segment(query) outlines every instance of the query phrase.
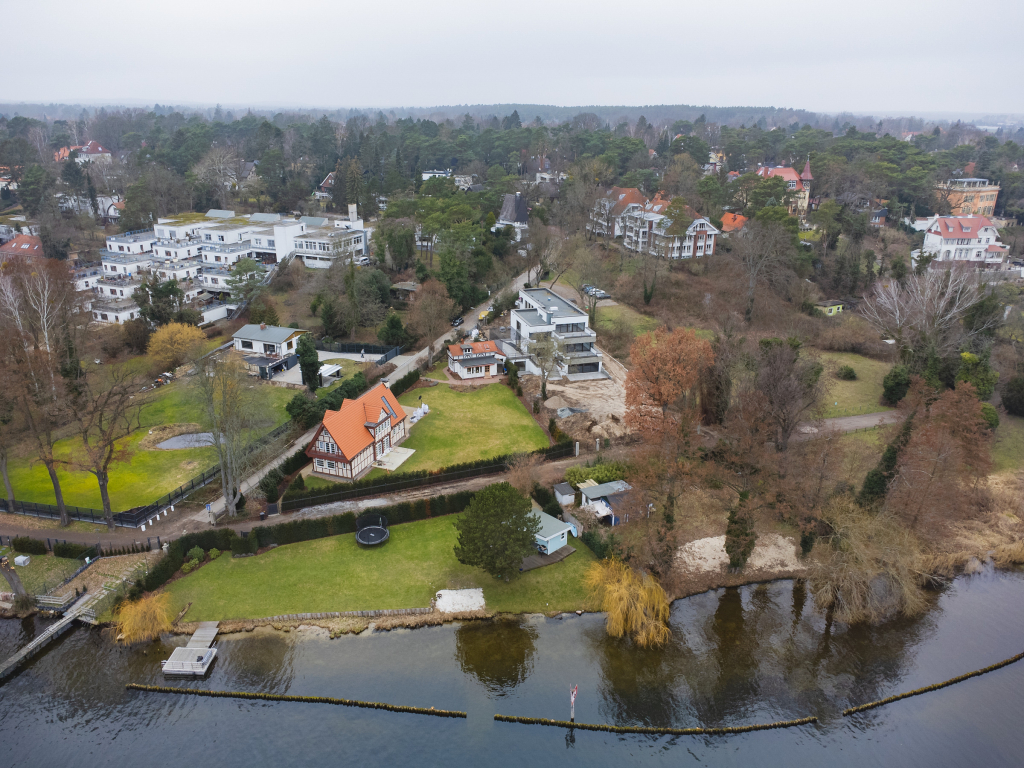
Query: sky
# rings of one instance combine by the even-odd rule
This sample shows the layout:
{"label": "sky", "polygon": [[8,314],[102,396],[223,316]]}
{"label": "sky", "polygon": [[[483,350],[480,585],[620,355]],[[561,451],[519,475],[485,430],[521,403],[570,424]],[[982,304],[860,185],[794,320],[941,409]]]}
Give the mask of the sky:
{"label": "sky", "polygon": [[30,46],[10,62],[0,86],[0,100],[40,103],[222,105],[226,107],[387,107],[506,103],[577,105],[693,104],[792,107],[824,112],[911,114],[946,112],[1024,114],[1024,48],[1015,38],[1024,20],[1024,4],[1017,0],[988,0],[983,7],[946,0],[861,0],[857,3],[745,0],[716,4],[679,0],[648,0],[639,6],[623,0],[520,0],[510,4],[463,0],[392,0],[388,2],[228,0],[92,0],[88,3],[66,0],[0,1],[0,22]]}

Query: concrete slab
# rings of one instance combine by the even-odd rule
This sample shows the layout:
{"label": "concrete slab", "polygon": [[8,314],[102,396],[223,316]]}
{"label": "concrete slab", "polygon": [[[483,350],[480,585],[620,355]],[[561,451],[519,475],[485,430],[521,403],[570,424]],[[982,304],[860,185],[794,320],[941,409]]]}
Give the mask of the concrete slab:
{"label": "concrete slab", "polygon": [[396,447],[375,462],[374,467],[381,468],[390,471],[394,471],[409,458],[415,453],[415,449],[409,449],[400,447]]}
{"label": "concrete slab", "polygon": [[485,605],[482,587],[473,589],[451,590],[441,590],[437,592],[435,604],[438,610],[443,613],[455,613],[464,611],[483,610]]}

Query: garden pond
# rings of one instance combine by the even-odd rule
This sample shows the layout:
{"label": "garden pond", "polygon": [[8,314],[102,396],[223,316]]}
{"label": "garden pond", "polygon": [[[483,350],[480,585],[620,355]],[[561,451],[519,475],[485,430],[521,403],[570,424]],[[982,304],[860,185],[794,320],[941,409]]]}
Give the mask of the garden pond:
{"label": "garden pond", "polygon": [[[854,629],[825,620],[802,583],[785,581],[708,592],[673,603],[671,642],[662,649],[645,651],[606,636],[602,616],[525,617],[328,639],[324,631],[258,631],[218,637],[219,655],[207,680],[165,683],[159,665],[187,636],[128,649],[116,648],[105,631],[83,627],[72,630],[0,688],[0,717],[6,766],[41,766],[81,762],[143,766],[192,765],[242,766],[301,765],[533,766],[564,765],[867,766],[1019,765],[1024,744],[1024,661],[950,687],[845,718],[842,709],[937,682],[999,661],[1024,651],[1024,574],[989,571],[957,580],[932,596],[930,609],[918,618]],[[577,722],[677,727],[745,725],[817,715],[818,724],[729,736],[626,735],[494,722],[493,714],[568,719],[570,686],[578,685]],[[450,719],[326,705],[175,696],[124,690],[129,683],[346,698],[467,711],[468,719]],[[10,655],[46,626],[44,619],[0,621],[0,651]]]}

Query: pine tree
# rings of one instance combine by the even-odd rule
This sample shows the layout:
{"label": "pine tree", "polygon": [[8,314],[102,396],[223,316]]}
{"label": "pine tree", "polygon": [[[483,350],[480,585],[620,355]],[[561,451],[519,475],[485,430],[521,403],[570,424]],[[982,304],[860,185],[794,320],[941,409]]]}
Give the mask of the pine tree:
{"label": "pine tree", "polygon": [[496,578],[502,578],[507,582],[518,574],[523,559],[535,552],[535,537],[540,529],[539,519],[533,515],[531,502],[508,483],[504,482],[491,485],[476,493],[465,512],[455,523],[458,539],[454,554],[460,563],[481,568]]}

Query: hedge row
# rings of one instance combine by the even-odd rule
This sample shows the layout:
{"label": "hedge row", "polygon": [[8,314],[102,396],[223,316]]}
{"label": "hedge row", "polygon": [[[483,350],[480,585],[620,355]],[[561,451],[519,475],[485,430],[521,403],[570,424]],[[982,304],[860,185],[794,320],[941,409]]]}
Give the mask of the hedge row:
{"label": "hedge row", "polygon": [[397,397],[404,393],[414,384],[420,380],[420,370],[414,369],[408,373],[397,381],[391,388],[393,395]]}
{"label": "hedge row", "polygon": [[290,475],[297,471],[306,465],[310,460],[305,452],[306,448],[300,448],[283,462],[280,468],[283,475]]}
{"label": "hedge row", "polygon": [[23,536],[21,537],[14,537],[11,541],[12,549],[16,552],[33,555],[45,555],[47,551],[46,543],[41,540]]}
{"label": "hedge row", "polygon": [[[260,547],[276,544],[282,545],[356,532],[356,514],[349,512],[331,516],[297,520],[270,526],[254,528],[250,536],[257,535]],[[385,515],[391,525],[459,513],[467,507],[474,495],[470,490],[386,506],[372,508],[372,513]]]}
{"label": "hedge row", "polygon": [[[186,561],[189,550],[197,546],[206,551],[214,548],[236,554],[249,554],[272,544],[282,545],[356,532],[356,515],[350,512],[332,516],[291,521],[270,526],[255,527],[244,540],[231,529],[216,529],[184,535],[170,543],[167,555],[156,564],[141,583],[145,591],[154,591],[171,579]],[[464,491],[458,493],[433,497],[389,506],[372,508],[374,512],[385,515],[391,525],[461,512],[466,508],[474,496],[474,492]]]}
{"label": "hedge row", "polygon": [[[313,488],[309,489],[290,486],[283,497],[283,503],[315,499],[322,503],[352,496],[353,491],[371,491],[375,489],[383,490],[397,483],[402,483],[414,480],[424,480],[420,485],[430,485],[432,480],[437,483],[446,481],[445,476],[456,473],[466,473],[475,470],[490,470],[478,472],[482,475],[504,470],[512,459],[513,455],[504,455],[449,466],[434,470],[420,470],[394,474],[380,478],[366,478],[348,483],[337,483],[335,489]],[[564,442],[532,453],[546,459],[567,456],[572,453],[572,442]],[[332,499],[332,494],[337,494],[339,499]],[[355,495],[372,495],[368,493]]]}
{"label": "hedge row", "polygon": [[54,555],[58,557],[73,559],[79,559],[86,553],[96,548],[93,546],[71,542],[64,542],[62,543],[56,543],[53,548]]}

